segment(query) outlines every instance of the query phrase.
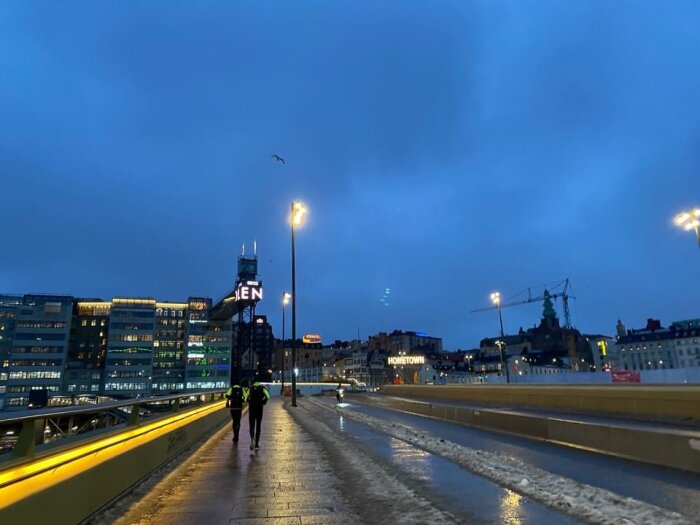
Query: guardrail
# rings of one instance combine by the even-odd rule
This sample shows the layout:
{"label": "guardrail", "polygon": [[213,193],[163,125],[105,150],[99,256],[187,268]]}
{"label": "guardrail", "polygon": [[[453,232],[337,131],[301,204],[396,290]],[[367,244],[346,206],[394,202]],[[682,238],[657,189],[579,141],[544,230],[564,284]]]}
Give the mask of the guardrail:
{"label": "guardrail", "polygon": [[224,408],[224,390],[217,390],[120,401],[91,405],[4,414],[0,419],[0,437],[6,442],[8,450],[0,456],[0,523],[77,523],[83,521],[173,457],[199,439],[223,427],[228,415]]}
{"label": "guardrail", "polygon": [[[0,438],[7,442],[14,441],[9,459],[3,452],[9,452],[7,444],[0,452],[0,469],[5,461],[10,459],[33,458],[37,446],[80,435],[84,438],[94,437],[93,432],[100,432],[106,429],[118,427],[122,423],[126,426],[132,426],[144,419],[160,416],[179,411],[183,407],[192,407],[223,398],[225,390],[210,391],[132,399],[89,405],[82,405],[41,410],[23,411],[20,415],[9,413],[0,415]],[[7,437],[18,435],[16,440]],[[86,425],[84,419],[90,422]]]}

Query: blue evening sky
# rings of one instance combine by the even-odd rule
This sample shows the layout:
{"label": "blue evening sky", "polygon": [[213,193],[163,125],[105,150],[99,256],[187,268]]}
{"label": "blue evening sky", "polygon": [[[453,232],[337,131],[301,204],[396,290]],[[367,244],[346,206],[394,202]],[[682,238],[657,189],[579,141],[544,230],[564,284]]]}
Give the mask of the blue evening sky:
{"label": "blue evening sky", "polygon": [[[298,332],[320,332],[325,341],[396,328],[443,336],[447,349],[472,347],[499,328],[495,312],[469,314],[470,309],[488,305],[488,294],[498,288],[506,299],[528,287],[568,277],[573,281],[573,321],[581,331],[612,334],[618,317],[635,328],[652,316],[669,321],[700,316],[700,253],[692,236],[672,226],[675,212],[700,204],[700,3],[693,1],[398,0],[306,1],[53,1],[3,0],[0,11],[0,293],[48,292],[107,298],[123,294],[181,301],[191,295],[221,296],[233,285],[240,246],[257,241],[266,296],[257,311],[268,314],[279,337],[282,292],[290,287],[290,242],[286,216],[291,199],[302,198],[310,208],[309,222],[298,234]],[[507,332],[536,323],[542,310],[540,304],[503,310]],[[286,166],[271,160],[273,152],[287,158]],[[379,301],[389,287],[389,307]]]}

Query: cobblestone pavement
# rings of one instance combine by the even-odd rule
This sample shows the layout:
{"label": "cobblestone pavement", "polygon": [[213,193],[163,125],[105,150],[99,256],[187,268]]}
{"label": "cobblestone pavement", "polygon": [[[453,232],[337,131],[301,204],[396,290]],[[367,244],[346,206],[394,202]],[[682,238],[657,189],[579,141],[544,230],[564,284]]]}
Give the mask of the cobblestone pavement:
{"label": "cobblestone pavement", "polygon": [[232,433],[230,429],[219,432],[190,458],[155,485],[136,503],[113,523],[120,525],[172,525],[205,523],[209,525],[324,525],[350,523],[359,523],[342,492],[342,488],[324,451],[290,416],[279,399],[270,401],[265,411],[260,449],[255,451],[249,449],[247,417],[243,418],[240,444],[231,444]]}

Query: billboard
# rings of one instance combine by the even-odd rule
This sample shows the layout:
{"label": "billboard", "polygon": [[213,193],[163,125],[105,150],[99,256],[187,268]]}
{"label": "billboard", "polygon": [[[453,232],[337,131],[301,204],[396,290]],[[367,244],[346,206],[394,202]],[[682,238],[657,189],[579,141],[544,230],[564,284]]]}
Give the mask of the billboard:
{"label": "billboard", "polygon": [[415,365],[423,365],[425,362],[425,356],[421,355],[411,356],[403,355],[398,356],[390,356],[388,359],[388,364],[396,366]]}
{"label": "billboard", "polygon": [[235,301],[247,301],[256,302],[263,299],[263,295],[262,282],[247,280],[249,281],[240,281],[237,286],[235,292]]}
{"label": "billboard", "polygon": [[302,339],[303,343],[312,344],[317,343],[321,343],[321,338],[320,334],[305,334]]}
{"label": "billboard", "polygon": [[635,370],[631,370],[629,371],[615,371],[611,372],[612,383],[637,383],[641,382],[641,375],[639,371]]}

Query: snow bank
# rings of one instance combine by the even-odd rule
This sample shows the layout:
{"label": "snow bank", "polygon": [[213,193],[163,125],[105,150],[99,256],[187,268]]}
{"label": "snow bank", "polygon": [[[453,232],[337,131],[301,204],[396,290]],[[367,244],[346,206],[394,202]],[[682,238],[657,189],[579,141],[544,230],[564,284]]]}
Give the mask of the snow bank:
{"label": "snow bank", "polygon": [[317,440],[325,444],[338,458],[345,468],[350,468],[362,492],[362,511],[372,519],[368,523],[381,524],[424,525],[428,522],[432,525],[456,525],[460,523],[453,515],[436,507],[429,501],[404,484],[398,477],[379,464],[352,442],[327,425],[300,403],[298,408],[289,411],[293,418],[310,434]]}
{"label": "snow bank", "polygon": [[[692,525],[690,521],[679,514],[629,497],[624,497],[607,490],[578,482],[532,466],[506,454],[469,448],[402,424],[385,421],[345,408],[341,410],[334,408],[342,415],[437,455],[446,458],[462,467],[556,510],[597,525]],[[315,404],[333,409],[330,404],[311,400]]]}

